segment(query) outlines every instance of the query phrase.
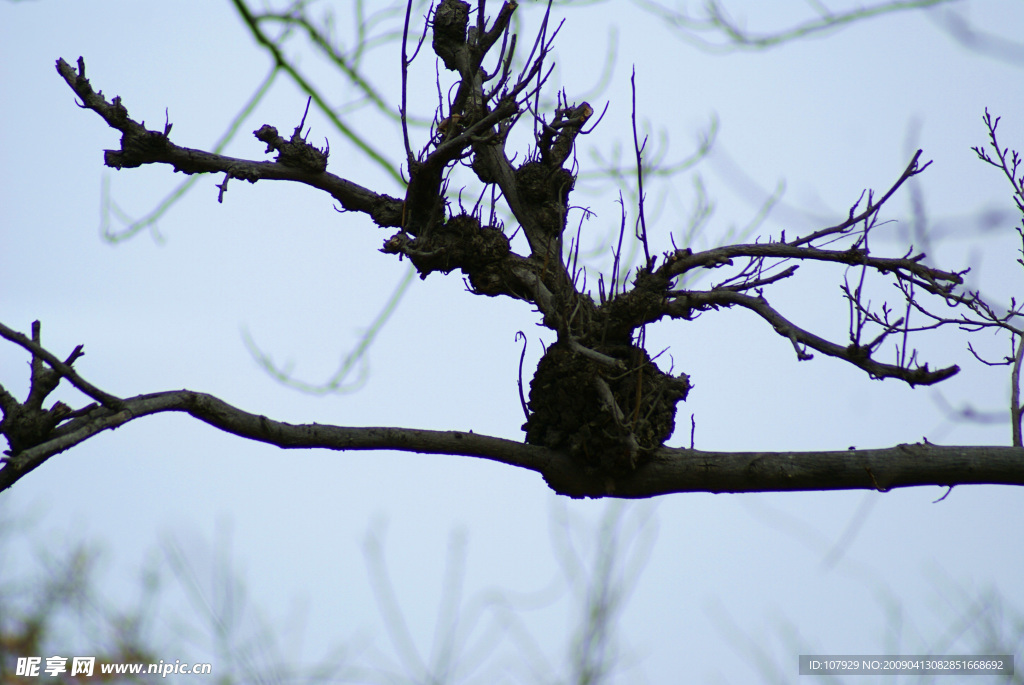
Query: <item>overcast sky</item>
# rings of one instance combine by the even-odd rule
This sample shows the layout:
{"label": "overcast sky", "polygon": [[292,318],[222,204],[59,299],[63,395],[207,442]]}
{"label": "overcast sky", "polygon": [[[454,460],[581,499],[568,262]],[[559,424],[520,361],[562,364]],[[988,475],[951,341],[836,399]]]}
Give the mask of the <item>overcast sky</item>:
{"label": "overcast sky", "polygon": [[[404,277],[407,265],[377,251],[389,235],[361,216],[337,213],[324,193],[285,184],[233,182],[219,205],[215,177],[204,177],[151,231],[113,246],[101,236],[101,186],[131,216],[145,215],[183,179],[164,166],[111,172],[101,162],[120,137],[93,113],[80,109],[53,62],[83,56],[94,88],[122,98],[132,116],[157,129],[168,112],[177,145],[210,148],[271,68],[228,2],[38,1],[0,4],[0,159],[0,322],[24,332],[39,318],[45,345],[61,357],[83,343],[87,354],[75,367],[92,383],[121,396],[181,388],[210,392],[241,408],[286,421],[464,430],[521,440],[516,331],[528,333],[527,380],[548,337],[524,303],[471,296],[456,273],[414,281],[369,353],[365,385],[355,393],[312,397],[282,387],[259,368],[245,346],[244,333],[298,377],[314,382],[329,377]],[[141,419],[56,457],[3,495],[0,512],[37,522],[11,549],[59,551],[84,540],[103,544],[102,590],[126,607],[136,598],[138,569],[155,562],[172,578],[164,552],[172,538],[209,589],[216,559],[228,556],[248,590],[249,606],[276,630],[281,659],[310,664],[339,644],[352,645],[352,660],[406,673],[373,594],[364,540],[375,533],[410,633],[423,661],[431,663],[451,540],[464,542],[463,609],[491,588],[508,592],[537,651],[504,645],[478,682],[554,682],[565,675],[586,572],[567,584],[561,531],[568,527],[589,570],[594,534],[611,503],[560,499],[536,474],[471,458],[382,453],[288,452],[239,440],[183,416]],[[943,28],[947,10],[998,40],[1016,40],[1024,27],[1024,4],[992,1],[886,16],[763,52],[707,53],[684,41],[663,21],[624,1],[554,9],[565,22],[558,45],[557,83],[609,114],[579,148],[581,171],[630,144],[629,76],[635,65],[639,118],[657,148],[664,133],[669,161],[690,156],[713,120],[719,131],[710,158],[657,189],[657,250],[666,250],[696,205],[698,182],[715,203],[715,213],[692,247],[710,247],[750,221],[771,191],[784,184],[783,201],[759,235],[797,234],[835,223],[865,188],[887,189],[919,147],[933,164],[916,182],[935,238],[928,257],[944,269],[974,268],[973,282],[1005,301],[1022,285],[1009,184],[969,150],[988,141],[981,114],[1002,115],[1002,144],[1024,149],[1024,81],[1019,47],[994,54],[967,49]],[[988,486],[945,489],[754,495],[678,495],[622,506],[624,560],[647,559],[616,625],[621,659],[615,682],[793,682],[799,653],[970,653],[980,648],[976,629],[988,620],[1019,646],[1024,600],[1020,489]],[[680,407],[674,445],[687,445],[692,414],[697,448],[712,450],[846,449],[930,440],[942,444],[1010,444],[1009,424],[954,423],[941,404],[1005,412],[1009,373],[973,362],[962,334],[924,337],[918,348],[932,367],[960,364],[963,373],[935,390],[877,381],[835,359],[796,362],[791,345],[748,313],[728,311],[648,328],[649,350],[668,348],[677,369],[690,374],[695,389]],[[847,329],[841,270],[805,267],[800,281],[780,286],[771,301],[795,322],[841,342]],[[269,123],[287,135],[300,119],[306,98],[282,75],[226,153],[261,160],[265,147],[247,133]],[[398,195],[399,185],[351,148],[319,113],[310,112],[311,142],[331,144],[330,171],[382,192]],[[726,5],[754,31],[788,27],[813,15],[811,3],[746,3]],[[620,221],[612,193],[585,194],[573,198],[598,213],[584,228],[584,247],[597,249]],[[395,111],[401,91],[395,46],[368,54],[365,68]],[[399,130],[366,108],[350,116],[389,158],[401,158]],[[293,51],[339,107],[355,98],[347,84],[297,45]],[[902,255],[912,212],[911,192],[893,199],[885,249]],[[0,383],[22,397],[27,385],[27,357],[5,344],[0,347]],[[426,54],[413,89],[418,115],[430,116],[435,96],[432,62]],[[468,657],[481,633],[466,617],[455,653]],[[152,630],[169,644],[183,641],[175,623],[163,618]],[[610,44],[619,52],[606,89],[595,95]],[[338,34],[350,44],[353,28],[346,2],[338,5]],[[1008,343],[988,337],[979,344],[992,358],[1006,354]],[[523,2],[524,35],[539,19],[535,3]],[[604,249],[589,261],[591,279],[610,262]],[[188,651],[226,670],[203,644]],[[171,610],[194,624],[203,620],[188,607]],[[158,656],[168,662],[185,657],[183,647]],[[276,657],[266,650],[253,657],[257,668]],[[252,612],[239,630],[255,631]],[[994,216],[998,230],[980,230]]]}

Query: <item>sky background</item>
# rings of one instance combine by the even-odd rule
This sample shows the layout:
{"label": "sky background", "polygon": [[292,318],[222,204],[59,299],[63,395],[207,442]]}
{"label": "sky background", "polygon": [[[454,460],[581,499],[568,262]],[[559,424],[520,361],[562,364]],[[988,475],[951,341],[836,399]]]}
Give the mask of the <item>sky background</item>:
{"label": "sky background", "polygon": [[[140,569],[158,567],[166,579],[163,612],[149,630],[170,648],[162,659],[212,660],[215,674],[229,669],[211,646],[202,612],[182,596],[167,549],[177,549],[208,598],[218,593],[218,566],[226,559],[245,586],[247,611],[238,618],[236,653],[253,673],[273,683],[272,662],[315,663],[347,644],[337,662],[420,676],[416,660],[434,664],[451,558],[464,558],[455,682],[558,682],[565,677],[602,520],[620,521],[619,571],[630,588],[616,626],[616,682],[794,682],[800,653],[973,653],[982,649],[981,626],[1021,650],[1024,597],[1020,489],[988,486],[930,488],[885,493],[688,494],[628,504],[558,498],[536,474],[471,458],[387,453],[288,452],[227,436],[186,417],[162,415],[139,420],[54,458],[0,497],[0,514],[32,525],[10,540],[0,574],[11,578],[82,541],[102,546],[101,590],[117,606],[137,602]],[[122,396],[182,388],[208,392],[246,410],[286,421],[464,430],[521,440],[522,413],[516,388],[522,329],[529,337],[524,382],[550,338],[522,302],[470,296],[457,274],[414,281],[368,355],[366,382],[356,393],[313,397],[282,387],[254,363],[243,334],[311,383],[329,377],[404,277],[407,265],[377,251],[388,236],[363,216],[337,213],[324,193],[287,184],[231,182],[222,205],[216,202],[219,178],[205,177],[150,231],[113,246],[101,237],[102,184],[126,213],[143,216],[183,180],[164,166],[112,172],[101,155],[120,138],[93,113],[80,110],[53,63],[83,56],[94,89],[122,97],[132,117],[158,129],[168,111],[178,145],[209,149],[271,68],[228,2],[38,2],[0,3],[0,160],[0,322],[24,332],[39,318],[45,346],[60,356],[84,343],[77,371],[97,386]],[[661,19],[625,1],[563,6],[554,82],[608,114],[577,151],[582,171],[630,147],[629,76],[635,65],[639,121],[670,161],[689,157],[713,120],[719,131],[709,159],[650,191],[660,253],[685,226],[703,186],[716,209],[693,248],[710,248],[747,224],[780,182],[786,193],[759,235],[808,232],[840,220],[864,188],[888,189],[920,146],[933,165],[915,181],[931,230],[930,261],[947,269],[972,268],[972,283],[1004,302],[1022,286],[1009,185],[969,149],[987,142],[983,110],[1002,116],[1001,143],[1024,149],[1022,48],[995,55],[967,49],[942,28],[947,11],[1006,41],[1024,29],[1024,4],[992,1],[890,15],[763,52],[708,53],[688,44]],[[973,362],[962,334],[924,336],[917,347],[932,367],[960,364],[963,373],[934,390],[869,380],[861,371],[822,355],[798,364],[790,344],[746,311],[724,311],[648,329],[648,349],[664,349],[694,383],[670,445],[688,445],[690,416],[696,416],[695,445],[706,450],[798,450],[884,447],[923,439],[945,444],[1010,444],[1009,425],[953,422],[941,403],[1005,412],[1009,372]],[[839,268],[803,267],[798,277],[769,292],[770,301],[797,323],[841,342],[847,329]],[[266,122],[287,135],[300,119],[306,98],[282,76],[225,153],[262,160],[264,147],[248,133]],[[349,146],[317,111],[309,113],[310,142],[331,141],[330,171],[393,196],[400,186]],[[610,187],[584,184],[572,198],[598,214],[584,226],[590,278],[611,264],[603,244],[620,220]],[[814,16],[809,3],[727,3],[752,31],[778,30]],[[380,574],[366,541],[376,539],[418,658],[393,641],[373,587]],[[369,53],[364,68],[395,110],[401,93],[395,44]],[[346,114],[391,159],[401,158],[400,129],[370,109]],[[344,80],[297,44],[290,51],[340,108],[356,97]],[[910,187],[889,205],[886,251],[902,255],[913,212]],[[23,398],[29,361],[20,348],[0,345],[0,383]],[[433,60],[424,54],[409,94],[428,117],[436,101]],[[477,672],[488,620],[505,621],[505,639]],[[351,9],[337,2],[338,36],[350,46],[354,28]],[[993,358],[1007,354],[1008,342],[983,335],[977,345]],[[538,4],[523,2],[523,38],[539,21]],[[611,45],[618,48],[605,90],[595,93]],[[257,639],[260,624],[273,630],[277,651]],[[500,595],[512,610],[493,609]]]}

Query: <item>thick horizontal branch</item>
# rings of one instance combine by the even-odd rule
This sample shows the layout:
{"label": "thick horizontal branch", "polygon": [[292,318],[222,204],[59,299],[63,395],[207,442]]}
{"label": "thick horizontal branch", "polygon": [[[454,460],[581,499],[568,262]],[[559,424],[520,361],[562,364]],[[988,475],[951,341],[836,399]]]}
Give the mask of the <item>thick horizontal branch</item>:
{"label": "thick horizontal branch", "polygon": [[587,473],[569,457],[550,449],[468,432],[423,430],[389,427],[347,427],[319,424],[289,424],[239,409],[211,395],[183,390],[139,396],[122,400],[118,412],[99,406],[56,431],[53,438],[10,457],[0,472],[0,492],[51,457],[98,434],[147,415],[165,412],[184,412],[225,432],[288,449],[389,450],[483,458],[539,472],[556,492],[575,497],[607,497],[641,498],[678,492],[744,492],[855,489],[886,490],[899,487],[932,485],[987,484],[1024,485],[1024,449],[1007,447],[945,447],[928,444],[902,445],[889,449],[828,452],[730,453],[664,448],[629,476],[613,480]]}
{"label": "thick horizontal branch", "polygon": [[0,489],[4,489],[48,458],[104,430],[113,429],[144,416],[166,412],[183,412],[228,433],[286,448],[371,449],[477,457],[539,472],[558,493],[575,497],[605,497],[642,498],[694,491],[713,493],[749,493],[755,491],[842,489],[887,489],[919,485],[951,485],[977,483],[1024,484],[1024,449],[1016,447],[910,444],[881,449],[853,449],[841,452],[775,453],[717,453],[665,447],[629,477],[611,481],[588,475],[567,458],[547,448],[469,432],[420,430],[401,428],[355,428],[318,424],[289,424],[243,411],[212,395],[184,390],[125,398],[120,413],[98,408],[80,421],[80,427],[11,458],[0,472]]}
{"label": "thick horizontal branch", "polygon": [[350,181],[325,171],[315,171],[305,167],[280,162],[246,160],[175,145],[169,139],[171,124],[166,124],[163,131],[148,130],[143,124],[132,120],[118,96],[110,102],[94,90],[84,75],[84,61],[79,57],[78,71],[61,58],[57,62],[57,70],[87,108],[96,112],[113,128],[122,133],[121,150],[106,150],[105,164],[113,168],[130,168],[148,164],[169,164],[176,170],[187,174],[204,173],[224,173],[229,177],[254,183],[259,180],[282,180],[302,183],[329,193],[344,209],[368,214],[377,225],[399,227],[402,222],[402,200],[383,194],[379,194]]}
{"label": "thick horizontal branch", "polygon": [[0,492],[51,457],[79,444],[101,432],[117,428],[129,422],[149,415],[167,412],[183,412],[221,430],[238,436],[288,449],[322,448],[336,450],[390,450],[470,456],[495,460],[506,464],[543,471],[557,454],[547,449],[504,439],[457,431],[439,431],[384,427],[347,427],[319,424],[291,424],[243,411],[211,395],[187,390],[180,390],[143,395],[122,400],[118,411],[98,407],[55,431],[52,438],[9,457],[0,473]]}
{"label": "thick horizontal branch", "polygon": [[[71,367],[33,340],[2,326],[0,335],[26,350],[91,397],[104,402],[73,410],[60,404],[47,413],[58,418],[52,424],[35,429],[44,413],[40,402],[20,404],[0,385],[3,415],[0,431],[12,443],[0,471],[0,493],[52,457],[104,432],[149,415],[167,412],[183,412],[216,428],[238,436],[288,449],[390,450],[482,458],[538,472],[556,492],[575,497],[608,497],[640,498],[679,492],[742,492],[853,489],[886,489],[924,485],[993,484],[1024,485],[1024,447],[943,447],[930,444],[902,445],[889,449],[828,452],[710,452],[662,447],[631,472],[613,477],[593,472],[562,451],[469,432],[424,430],[393,427],[349,427],[319,424],[290,424],[239,409],[212,395],[186,390],[162,392],[121,399],[103,391],[83,379]],[[33,380],[45,374],[33,373]]]}
{"label": "thick horizontal branch", "polygon": [[889,448],[834,451],[797,452],[706,452],[695,450],[664,448],[628,480],[616,484],[614,496],[626,498],[645,498],[665,494],[687,492],[766,492],[861,489],[885,492],[895,488],[922,486],[951,486],[973,484],[1024,485],[1024,448],[997,446],[943,446],[924,443],[899,445]]}

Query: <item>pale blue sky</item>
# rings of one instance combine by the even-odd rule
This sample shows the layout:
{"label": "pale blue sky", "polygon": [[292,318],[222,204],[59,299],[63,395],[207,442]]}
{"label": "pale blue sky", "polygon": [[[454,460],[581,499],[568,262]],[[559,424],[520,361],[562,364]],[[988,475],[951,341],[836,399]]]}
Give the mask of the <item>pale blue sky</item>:
{"label": "pale blue sky", "polygon": [[[295,360],[297,374],[312,380],[328,375],[400,280],[406,266],[377,251],[387,235],[361,216],[336,214],[328,197],[311,189],[233,181],[222,205],[216,202],[218,178],[204,178],[160,223],[163,244],[145,234],[113,247],[99,237],[101,180],[108,174],[115,198],[127,212],[144,213],[182,179],[165,167],[107,172],[101,154],[119,139],[95,114],[81,110],[52,65],[83,55],[93,87],[122,97],[131,114],[155,127],[167,108],[178,145],[209,147],[269,68],[226,2],[40,2],[0,4],[1,157],[6,165],[0,192],[0,322],[24,331],[40,318],[44,343],[60,355],[82,342],[87,353],[76,368],[94,384],[122,396],[187,387],[285,421],[469,430],[518,439],[523,418],[516,389],[520,329],[530,334],[527,375],[540,355],[536,317],[522,303],[469,296],[457,274],[416,281],[371,353],[368,384],[357,394],[312,398],[281,388],[257,368],[241,341],[243,326],[279,361]],[[552,511],[566,513],[583,528],[594,525],[608,504],[556,498],[535,474],[468,458],[372,453],[285,452],[221,434],[184,417],[158,416],[133,423],[54,458],[3,496],[4,514],[37,513],[40,528],[24,546],[57,549],[78,540],[101,540],[109,553],[104,579],[110,596],[123,600],[138,567],[169,533],[179,539],[197,568],[209,569],[219,528],[231,528],[232,552],[254,605],[279,626],[297,603],[306,605],[303,659],[315,659],[330,645],[357,638],[368,652],[393,653],[368,583],[361,541],[376,521],[388,520],[385,552],[401,605],[422,654],[430,654],[450,532],[463,529],[467,542],[466,596],[490,587],[532,593],[560,576],[551,541]],[[708,55],[688,46],[631,3],[565,9],[558,75],[571,95],[595,83],[611,22],[619,26],[619,63],[596,109],[611,101],[608,115],[578,154],[584,170],[592,153],[629,140],[629,67],[635,63],[642,121],[671,137],[671,159],[687,156],[712,115],[721,121],[716,153],[697,169],[718,207],[704,240],[710,243],[757,212],[731,165],[767,191],[786,181],[785,209],[763,230],[793,234],[842,215],[865,187],[886,189],[908,163],[907,134],[918,121],[917,144],[934,163],[919,181],[931,218],[954,231],[931,255],[948,268],[978,267],[979,283],[995,292],[1020,293],[1013,238],[980,238],[968,221],[981,210],[1011,209],[1008,184],[969,150],[987,139],[980,119],[985,107],[1002,117],[1003,144],[1024,148],[1024,81],[1020,67],[964,50],[921,12],[890,16],[763,53]],[[928,652],[971,604],[993,592],[1008,614],[1023,612],[1020,489],[962,486],[936,505],[945,490],[668,497],[630,506],[630,516],[650,516],[658,537],[618,626],[628,668],[615,682],[749,682],[765,668],[750,656],[756,645],[779,668],[777,682],[795,682],[797,653]],[[951,444],[1008,444],[1009,426],[952,425],[935,405],[934,391],[875,381],[833,359],[796,363],[791,346],[745,312],[721,312],[690,323],[670,323],[647,330],[651,349],[667,347],[696,386],[679,411],[680,426],[696,413],[696,445],[706,449],[809,449],[888,446],[922,439]],[[965,371],[940,389],[949,402],[996,410],[1005,406],[1009,374],[973,363],[959,335],[921,340],[922,355],[936,367],[958,362]],[[847,310],[837,291],[842,271],[806,268],[806,281],[780,287],[772,302],[800,323],[842,340]],[[575,616],[565,601],[523,618],[551,664],[562,668]],[[331,140],[331,171],[394,195],[395,185],[353,154],[319,115],[311,113],[312,141]],[[981,29],[1015,39],[1024,27],[1024,5],[1008,2],[953,3]],[[305,98],[283,80],[242,130],[268,123],[289,132],[301,114]],[[660,251],[693,205],[694,171],[677,178],[658,222]],[[2,383],[23,394],[28,360],[9,345],[0,347]],[[388,98],[398,96],[397,54],[381,51],[372,72]],[[588,226],[595,241],[619,220],[608,194],[586,200],[599,214]],[[780,25],[811,11],[795,1],[767,20],[748,12],[750,28]],[[264,147],[244,132],[227,153],[261,159]],[[396,157],[402,142],[386,124],[378,143]],[[888,217],[907,219],[910,195],[894,199]],[[529,26],[538,19],[533,2],[521,4]],[[892,604],[900,606],[902,625],[893,627]],[[280,644],[300,639],[289,629]],[[730,1],[736,16],[750,9]]]}

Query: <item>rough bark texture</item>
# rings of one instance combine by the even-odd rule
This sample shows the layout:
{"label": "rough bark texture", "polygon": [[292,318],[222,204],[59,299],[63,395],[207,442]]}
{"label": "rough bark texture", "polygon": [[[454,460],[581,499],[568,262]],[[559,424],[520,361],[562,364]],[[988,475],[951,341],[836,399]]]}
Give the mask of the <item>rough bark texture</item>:
{"label": "rough bark texture", "polygon": [[672,377],[662,372],[641,347],[629,346],[599,350],[621,363],[613,366],[574,352],[561,342],[546,350],[530,386],[530,418],[524,426],[527,442],[564,452],[579,463],[588,475],[596,474],[617,478],[627,475],[647,462],[671,435],[675,427],[676,403],[685,398],[690,388],[687,376]]}
{"label": "rough bark texture", "polygon": [[[743,307],[758,315],[792,344],[798,360],[812,359],[811,350],[850,363],[874,378],[895,378],[913,385],[936,383],[958,372],[957,366],[930,370],[907,345],[911,324],[862,300],[860,286],[843,285],[850,312],[849,341],[831,342],[793,323],[770,304],[764,291],[772,284],[794,276],[800,262],[814,261],[890,278],[906,297],[906,305],[944,325],[963,325],[966,311],[985,325],[1006,325],[975,294],[962,289],[962,273],[927,266],[923,253],[881,258],[867,248],[882,206],[905,182],[925,169],[918,152],[896,182],[877,201],[871,192],[855,204],[846,220],[806,235],[694,251],[685,245],[660,255],[651,254],[641,198],[635,230],[645,257],[639,265],[624,264],[621,246],[627,223],[624,206],[613,272],[585,291],[576,255],[564,244],[577,170],[574,149],[595,114],[589,103],[571,103],[560,94],[552,112],[535,111],[550,71],[551,31],[543,29],[519,74],[512,71],[516,39],[509,30],[517,2],[505,2],[492,20],[462,0],[441,0],[430,17],[432,51],[454,80],[439,106],[430,135],[416,151],[403,118],[408,185],[403,199],[376,192],[328,171],[329,150],[312,147],[302,135],[304,119],[288,139],[267,123],[253,133],[275,161],[237,159],[177,145],[170,140],[171,124],[152,131],[131,117],[119,97],[109,101],[86,80],[84,59],[74,67],[59,59],[56,70],[84,105],[121,133],[120,149],[106,151],[105,163],[114,169],[166,163],[182,173],[223,173],[222,196],[230,179],[294,181],[325,191],[345,210],[365,213],[376,225],[394,230],[381,250],[411,261],[421,277],[460,271],[476,295],[512,297],[534,307],[557,341],[546,349],[530,384],[524,444],[469,433],[287,424],[244,412],[210,396],[188,391],[119,398],[99,390],[73,371],[80,349],[62,361],[40,345],[37,326],[31,339],[0,325],[0,334],[32,355],[31,391],[23,403],[0,387],[1,431],[11,445],[0,475],[0,490],[8,487],[50,457],[102,431],[152,413],[179,410],[236,435],[289,448],[386,449],[479,456],[538,471],[555,491],[573,496],[641,497],[690,490],[737,491],[894,487],[986,482],[1024,484],[1024,449],[946,448],[929,444],[847,452],[723,454],[664,448],[675,427],[676,406],[691,390],[687,374],[661,369],[645,348],[646,327],[666,317],[683,321],[720,308]],[[458,166],[470,168],[493,204],[453,212],[447,186]],[[62,380],[69,382],[95,401],[75,410],[59,403],[45,410],[42,402]],[[534,130],[529,150],[506,151],[510,132],[523,121]],[[637,185],[643,198],[643,148],[634,129]],[[703,290],[683,286],[698,275],[721,278]],[[876,359],[895,340],[902,340],[892,364]],[[509,237],[520,229],[528,249],[517,254]],[[924,297],[933,297],[944,314],[931,315]],[[512,214],[514,226],[503,226],[495,217]],[[403,85],[410,65],[403,47]]]}

